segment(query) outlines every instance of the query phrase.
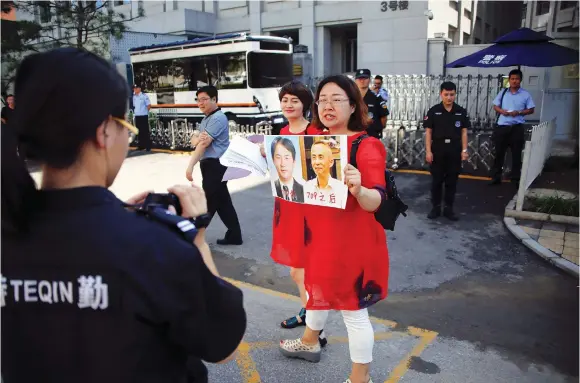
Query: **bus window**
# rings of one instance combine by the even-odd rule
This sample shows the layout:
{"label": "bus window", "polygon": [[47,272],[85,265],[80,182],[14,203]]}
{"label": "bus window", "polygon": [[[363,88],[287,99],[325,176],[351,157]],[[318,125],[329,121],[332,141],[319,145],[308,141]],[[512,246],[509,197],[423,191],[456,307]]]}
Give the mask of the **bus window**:
{"label": "bus window", "polygon": [[194,85],[191,80],[192,74],[191,63],[191,59],[187,58],[182,58],[180,59],[175,59],[173,63],[174,67],[174,88],[176,92],[183,91],[191,91],[196,90]]}
{"label": "bus window", "polygon": [[203,86],[210,85],[217,86],[218,78],[218,71],[217,58],[214,56],[199,56],[191,58],[191,76],[192,90],[196,90]]}
{"label": "bus window", "polygon": [[246,59],[244,53],[235,53],[233,54],[227,54],[218,56],[219,70],[219,74],[220,76],[218,89],[242,89],[246,88]]}
{"label": "bus window", "polygon": [[292,68],[293,60],[291,54],[268,53],[258,52],[250,52],[248,55],[249,88],[273,88],[280,87],[292,80]]}
{"label": "bus window", "polygon": [[143,92],[148,93],[152,93],[153,92],[157,94],[157,100],[158,104],[170,104],[174,103],[174,97],[173,93],[174,89],[174,71],[173,60],[163,60],[158,61],[139,63],[133,64],[135,82],[141,86]]}

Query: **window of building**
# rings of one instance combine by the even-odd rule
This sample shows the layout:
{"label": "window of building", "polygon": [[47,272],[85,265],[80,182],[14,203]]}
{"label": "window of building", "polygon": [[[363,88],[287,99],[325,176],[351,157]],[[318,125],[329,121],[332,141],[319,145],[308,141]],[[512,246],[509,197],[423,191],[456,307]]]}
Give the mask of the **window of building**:
{"label": "window of building", "polygon": [[469,44],[469,41],[470,35],[466,33],[463,33],[463,44]]}
{"label": "window of building", "polygon": [[471,20],[472,16],[472,14],[470,10],[466,9],[464,9],[464,17],[468,19],[469,20]]}
{"label": "window of building", "polygon": [[574,8],[578,2],[576,1],[560,1],[560,8],[561,10],[565,9]]}
{"label": "window of building", "polygon": [[525,20],[527,16],[527,3],[525,3],[523,4],[521,10],[522,8],[521,19],[524,20]]}
{"label": "window of building", "polygon": [[38,2],[38,12],[41,24],[42,23],[48,23],[50,22],[52,17],[51,12],[50,3],[48,2]]}
{"label": "window of building", "polygon": [[579,32],[579,28],[578,26],[574,27],[570,26],[565,26],[567,27],[561,27],[557,29],[557,32],[570,32],[577,33]]}
{"label": "window of building", "polygon": [[131,2],[131,0],[116,0],[113,2],[114,6],[120,6],[126,4],[130,4]]}
{"label": "window of building", "polygon": [[481,39],[477,38],[475,38],[474,41],[475,44],[481,44]]}
{"label": "window of building", "polygon": [[550,1],[538,1],[536,4],[536,16],[545,15],[543,14],[548,14],[550,9]]}
{"label": "window of building", "polygon": [[455,0],[449,0],[449,7],[457,11],[458,9],[458,2]]}
{"label": "window of building", "polygon": [[457,30],[458,29],[450,25],[448,25],[448,37],[452,42],[452,44],[458,44]]}

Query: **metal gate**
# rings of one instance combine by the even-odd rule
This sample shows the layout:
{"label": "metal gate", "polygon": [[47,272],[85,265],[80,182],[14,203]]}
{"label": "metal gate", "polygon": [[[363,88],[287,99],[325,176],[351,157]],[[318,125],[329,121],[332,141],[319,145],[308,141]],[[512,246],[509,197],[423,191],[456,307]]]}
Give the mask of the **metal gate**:
{"label": "metal gate", "polygon": [[[492,129],[497,117],[493,107],[493,100],[502,88],[503,80],[503,75],[493,76],[474,75],[461,76],[405,75],[382,75],[384,87],[389,92],[389,108],[390,114],[387,121],[387,129],[405,127],[406,130],[421,128],[424,116],[429,108],[440,101],[440,85],[445,81],[453,81],[457,87],[457,94],[456,103],[465,108],[471,120],[472,127],[475,131]],[[310,85],[314,92],[322,78],[315,78]]]}

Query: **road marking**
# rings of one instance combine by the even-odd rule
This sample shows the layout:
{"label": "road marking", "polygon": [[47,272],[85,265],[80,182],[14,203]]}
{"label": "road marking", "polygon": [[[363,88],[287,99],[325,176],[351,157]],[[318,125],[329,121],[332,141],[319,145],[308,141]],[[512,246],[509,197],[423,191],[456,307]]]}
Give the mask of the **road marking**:
{"label": "road marking", "polygon": [[[432,174],[428,171],[424,170],[400,169],[394,170],[392,169],[388,169],[396,173],[402,173],[415,174],[428,175]],[[491,181],[491,177],[477,176],[470,175],[466,174],[461,174],[460,173],[459,178],[464,179],[478,180],[485,181]],[[507,183],[511,182],[510,181],[510,180],[502,180],[502,182]]]}
{"label": "road marking", "polygon": [[389,377],[384,383],[395,383],[399,381],[409,370],[412,357],[416,357],[420,355],[424,350],[436,337],[437,333],[430,331],[416,328],[412,327],[409,327],[410,333],[420,335],[420,341],[405,357],[395,368],[392,372]]}
{"label": "road marking", "polygon": [[255,363],[250,355],[251,345],[243,341],[239,346],[237,350],[236,357],[236,362],[237,364],[244,383],[261,383],[261,379],[256,367]]}
{"label": "road marking", "polygon": [[[422,175],[431,175],[430,171],[423,170],[401,169],[394,170],[392,169],[388,169],[395,173],[419,174]],[[183,151],[163,149],[151,149],[151,152],[160,153],[176,154],[177,155],[191,154],[191,151]],[[458,178],[465,179],[477,180],[486,181],[491,181],[491,177],[477,176],[470,175],[464,174],[460,174]],[[130,150],[137,150],[137,147],[129,147]],[[502,180],[502,182],[507,183],[511,182],[508,180]]]}
{"label": "road marking", "polygon": [[[403,334],[419,338],[419,342],[399,363],[394,369],[384,383],[396,383],[408,372],[412,358],[420,355],[431,342],[437,337],[438,333],[430,330],[409,326],[402,332],[385,332],[375,333],[375,340],[377,341],[389,339],[400,334]],[[236,359],[243,378],[245,383],[260,383],[261,381],[254,362],[250,355],[250,350],[255,349],[261,349],[275,346],[278,342],[270,341],[263,342],[242,343]],[[300,302],[300,298],[296,296],[240,281],[229,278],[223,278],[239,288],[245,288],[269,295],[294,302]],[[398,323],[393,321],[370,316],[371,321],[379,323],[391,329],[398,327]],[[348,337],[343,337],[333,336],[328,338],[329,343],[348,343]]]}

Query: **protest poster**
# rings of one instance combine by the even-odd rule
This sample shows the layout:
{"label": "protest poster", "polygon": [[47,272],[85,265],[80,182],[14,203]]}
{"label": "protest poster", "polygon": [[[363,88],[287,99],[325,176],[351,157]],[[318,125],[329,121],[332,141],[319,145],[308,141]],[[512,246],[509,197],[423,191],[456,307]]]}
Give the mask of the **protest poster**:
{"label": "protest poster", "polygon": [[344,182],[344,166],[348,165],[347,148],[347,136],[343,135],[325,136],[266,136],[264,142],[273,196],[294,202],[345,209],[348,193],[348,189]]}

